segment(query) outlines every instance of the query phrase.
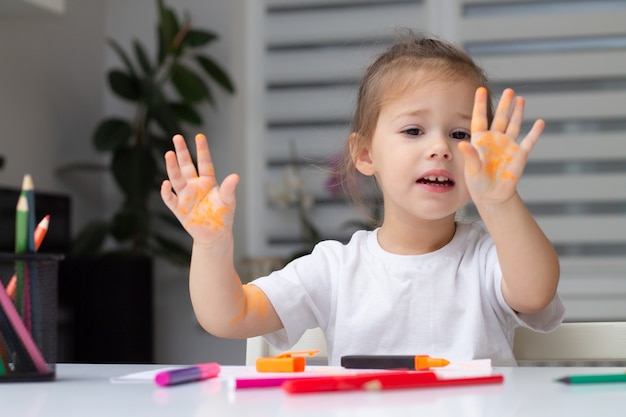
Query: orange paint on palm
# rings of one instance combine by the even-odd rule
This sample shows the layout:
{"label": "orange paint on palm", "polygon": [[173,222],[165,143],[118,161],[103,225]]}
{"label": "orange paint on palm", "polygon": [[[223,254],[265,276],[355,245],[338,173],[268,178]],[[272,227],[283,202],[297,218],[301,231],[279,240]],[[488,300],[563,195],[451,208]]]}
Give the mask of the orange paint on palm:
{"label": "orange paint on palm", "polygon": [[[190,214],[191,217],[185,226],[192,225],[199,225],[212,226],[215,231],[224,226],[223,216],[229,211],[229,208],[224,206],[216,209],[212,203],[208,198],[209,190],[208,186],[195,189],[193,195],[186,198],[184,203],[190,203],[196,201],[201,201],[201,203],[194,206]],[[181,214],[186,215],[187,210],[184,204],[179,208]]]}
{"label": "orange paint on palm", "polygon": [[230,321],[229,324],[233,324],[243,319],[248,314],[257,314],[261,320],[266,320],[269,312],[269,302],[263,292],[257,286],[247,284],[242,286],[242,292],[238,293],[235,299],[235,303],[240,310],[239,314]]}
{"label": "orange paint on palm", "polygon": [[483,155],[485,170],[492,180],[496,180],[499,172],[499,177],[504,180],[515,179],[515,176],[509,171],[503,168],[512,161],[514,153],[520,148],[517,144],[511,144],[507,138],[502,136],[496,137],[492,132],[486,132],[483,137],[476,142],[476,145],[484,149]]}

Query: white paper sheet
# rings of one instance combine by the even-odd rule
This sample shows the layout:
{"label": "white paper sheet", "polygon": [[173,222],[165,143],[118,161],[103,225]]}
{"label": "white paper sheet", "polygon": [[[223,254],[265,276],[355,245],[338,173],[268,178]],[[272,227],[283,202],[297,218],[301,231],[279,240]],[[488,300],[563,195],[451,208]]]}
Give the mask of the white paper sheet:
{"label": "white paper sheet", "polygon": [[[283,373],[257,372],[254,367],[240,366],[224,366],[221,370],[220,375],[215,379],[229,381],[239,378],[258,378],[262,379],[284,377],[289,375],[310,376],[323,376],[336,375],[359,372],[370,372],[373,370],[362,370],[348,369],[341,367],[317,366],[307,366],[304,372],[298,373]],[[454,378],[476,376],[484,376],[491,375],[492,372],[491,359],[483,359],[464,362],[451,363],[445,367],[431,369],[441,378]],[[111,378],[110,383],[154,383],[154,379],[156,374],[162,371],[183,368],[187,366],[171,366],[153,370],[134,373]]]}

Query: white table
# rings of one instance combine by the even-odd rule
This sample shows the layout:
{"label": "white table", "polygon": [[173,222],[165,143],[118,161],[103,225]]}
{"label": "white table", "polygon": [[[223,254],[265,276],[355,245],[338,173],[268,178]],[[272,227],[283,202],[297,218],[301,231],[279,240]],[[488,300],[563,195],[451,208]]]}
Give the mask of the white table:
{"label": "white table", "polygon": [[278,388],[232,391],[225,381],[211,380],[165,388],[160,388],[150,383],[136,384],[112,384],[109,378],[136,372],[164,367],[161,365],[101,365],[57,364],[57,380],[50,382],[28,383],[0,383],[0,417],[52,417],[151,416],[199,417],[278,416],[330,416],[369,417],[425,416],[528,417],[605,417],[626,415],[626,384],[605,384],[569,386],[553,381],[557,378],[575,374],[624,372],[624,368],[495,368],[494,373],[504,374],[505,380],[503,384],[485,386],[420,389],[377,392],[355,392],[290,395]]}

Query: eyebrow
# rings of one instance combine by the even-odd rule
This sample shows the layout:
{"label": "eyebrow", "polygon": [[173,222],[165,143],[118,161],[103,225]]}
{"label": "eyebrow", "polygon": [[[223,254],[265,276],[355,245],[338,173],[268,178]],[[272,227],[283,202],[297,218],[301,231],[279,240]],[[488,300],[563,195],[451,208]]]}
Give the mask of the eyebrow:
{"label": "eyebrow", "polygon": [[457,112],[456,115],[463,119],[470,120],[471,120],[472,116],[471,114],[467,114],[459,112]]}
{"label": "eyebrow", "polygon": [[[419,116],[426,113],[430,113],[431,111],[427,109],[417,109],[419,110],[415,110],[400,114],[399,116],[394,119],[396,119],[407,116]],[[472,115],[470,114],[466,114],[461,112],[457,112],[456,111],[455,116],[465,120],[471,121]]]}
{"label": "eyebrow", "polygon": [[430,113],[430,110],[426,109],[417,109],[419,110],[415,110],[404,112],[396,116],[393,120],[397,120],[398,119],[409,116],[421,116],[421,115]]}

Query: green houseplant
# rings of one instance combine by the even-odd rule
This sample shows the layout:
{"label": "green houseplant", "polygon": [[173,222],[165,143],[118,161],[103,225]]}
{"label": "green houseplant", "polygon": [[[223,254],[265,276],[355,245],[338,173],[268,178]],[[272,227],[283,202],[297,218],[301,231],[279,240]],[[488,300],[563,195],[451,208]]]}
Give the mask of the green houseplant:
{"label": "green houseplant", "polygon": [[[122,204],[109,220],[98,220],[87,225],[78,235],[74,242],[72,252],[73,256],[98,256],[109,253],[143,256],[159,256],[178,264],[188,264],[190,251],[167,231],[181,228],[173,216],[156,204],[151,204],[165,176],[162,160],[164,152],[171,148],[171,137],[178,132],[184,134],[185,125],[202,125],[202,117],[197,107],[204,103],[216,105],[211,89],[211,83],[230,93],[234,93],[234,86],[226,72],[204,52],[206,47],[219,38],[214,32],[193,27],[189,15],[180,20],[174,10],[166,6],[163,0],[155,0],[158,11],[156,55],[151,58],[139,40],[133,40],[132,53],[128,53],[112,38],[107,42],[118,55],[124,67],[108,71],[108,84],[115,95],[134,104],[134,113],[127,118],[115,117],[106,118],[99,123],[94,132],[93,139],[96,150],[111,154],[109,169],[123,197]],[[103,251],[108,236],[116,242],[114,250]]]}
{"label": "green houseplant", "polygon": [[64,343],[72,347],[73,355],[65,359],[73,362],[106,363],[151,363],[153,359],[153,282],[152,263],[156,257],[185,266],[189,266],[189,248],[181,243],[186,236],[178,222],[158,199],[160,184],[166,176],[163,164],[163,155],[171,146],[171,137],[178,132],[185,135],[185,127],[202,125],[201,105],[216,105],[210,86],[214,85],[229,93],[235,92],[230,78],[206,53],[206,48],[218,38],[214,32],[195,28],[187,15],[182,20],[161,0],[155,0],[157,9],[156,53],[151,57],[141,42],[135,40],[127,53],[114,39],[107,42],[120,58],[121,67],[110,70],[107,75],[108,85],[116,96],[132,104],[134,110],[126,117],[106,117],[96,126],[93,136],[95,149],[110,156],[107,165],[73,164],[59,170],[61,175],[65,171],[103,170],[112,177],[121,193],[121,204],[109,218],[91,222],[84,227],[72,243],[72,251],[59,268],[59,304],[72,318],[70,339]]}

